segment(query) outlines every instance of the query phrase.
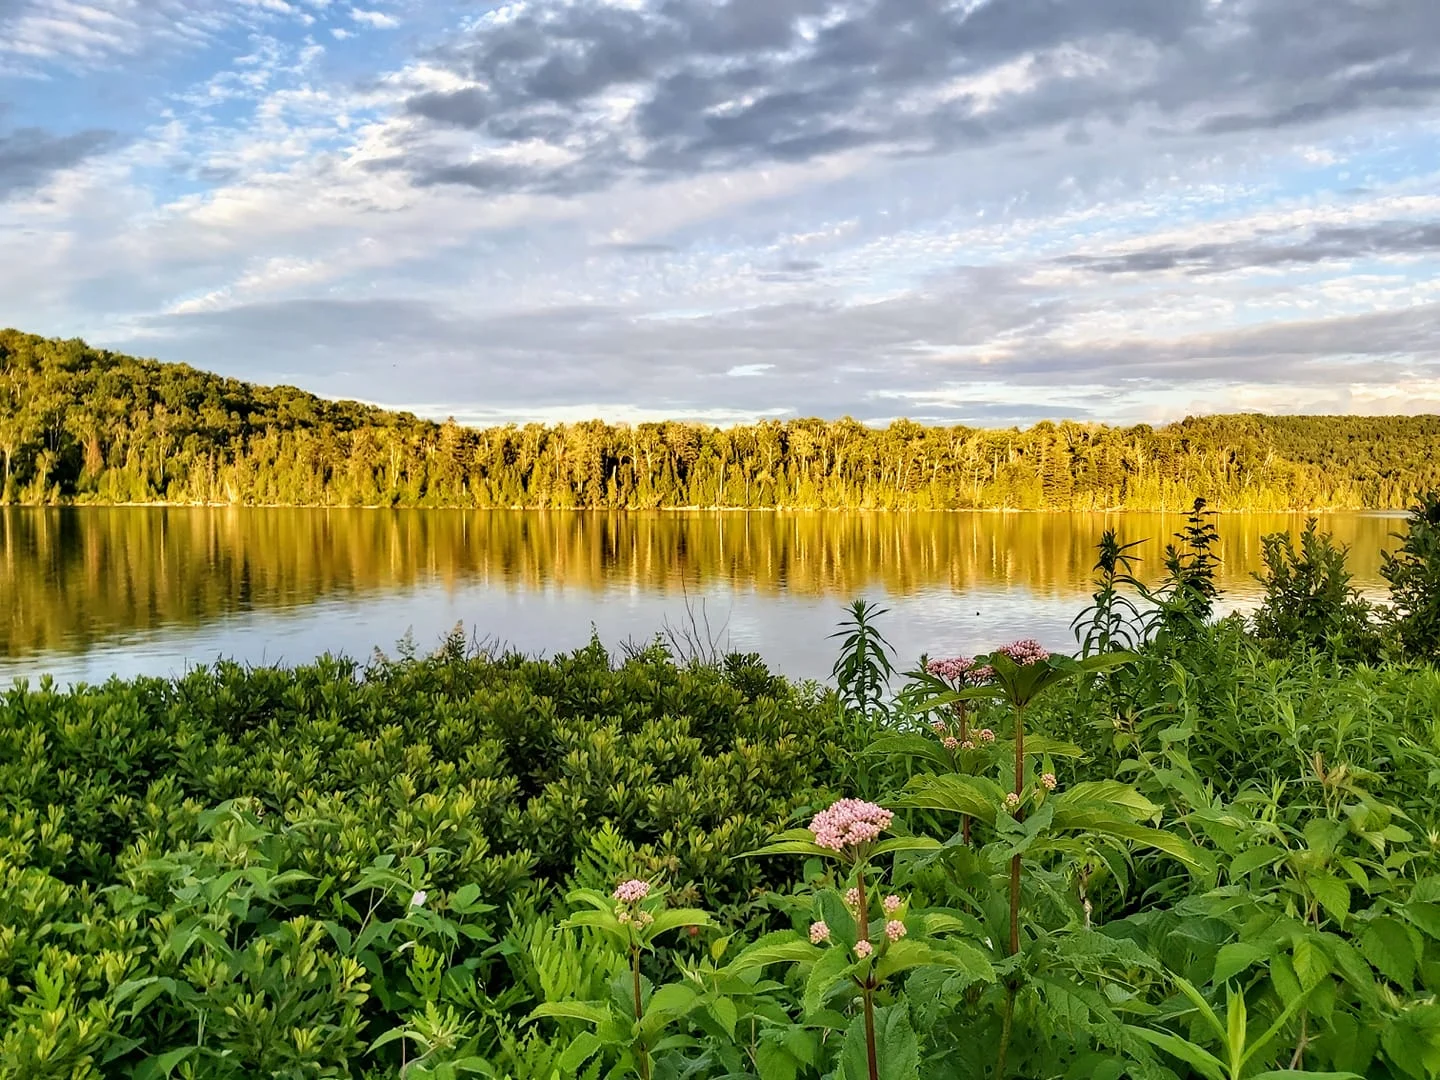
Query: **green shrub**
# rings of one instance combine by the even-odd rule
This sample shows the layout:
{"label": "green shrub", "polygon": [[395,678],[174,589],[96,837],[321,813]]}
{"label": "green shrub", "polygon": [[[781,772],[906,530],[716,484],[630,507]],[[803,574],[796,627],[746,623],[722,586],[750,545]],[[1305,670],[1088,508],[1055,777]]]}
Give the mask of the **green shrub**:
{"label": "green shrub", "polygon": [[1407,532],[1396,535],[1402,544],[1397,552],[1383,554],[1382,575],[1389,584],[1392,604],[1390,628],[1400,650],[1406,657],[1431,661],[1440,660],[1440,491],[1423,494],[1410,512]]}
{"label": "green shrub", "polygon": [[1351,576],[1346,567],[1346,548],[1336,546],[1330,534],[1319,533],[1317,520],[1310,518],[1301,533],[1298,554],[1288,533],[1274,533],[1261,538],[1265,571],[1254,575],[1264,587],[1264,600],[1254,617],[1254,632],[1273,654],[1309,649],[1329,653],[1343,660],[1369,660],[1378,655],[1379,635],[1372,623],[1372,608],[1350,584]]}

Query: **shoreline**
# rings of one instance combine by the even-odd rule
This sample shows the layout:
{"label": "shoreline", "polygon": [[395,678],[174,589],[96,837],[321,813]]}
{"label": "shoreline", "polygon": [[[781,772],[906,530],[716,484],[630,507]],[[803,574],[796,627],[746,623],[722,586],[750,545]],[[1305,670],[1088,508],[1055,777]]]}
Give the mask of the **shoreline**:
{"label": "shoreline", "polygon": [[[423,505],[199,502],[70,502],[58,504],[40,503],[0,503],[0,511],[15,509],[33,510],[174,509],[404,511],[469,512],[473,513],[640,514],[876,514],[884,515],[937,514],[1070,515],[1122,516],[1136,514],[1187,515],[1190,508],[1120,507],[1090,509],[991,507],[939,508],[843,507],[739,507],[729,506],[579,507]],[[1404,517],[1409,509],[1402,507],[1346,507],[1265,509],[1208,507],[1206,512],[1224,516],[1258,514],[1305,516],[1348,514]]]}

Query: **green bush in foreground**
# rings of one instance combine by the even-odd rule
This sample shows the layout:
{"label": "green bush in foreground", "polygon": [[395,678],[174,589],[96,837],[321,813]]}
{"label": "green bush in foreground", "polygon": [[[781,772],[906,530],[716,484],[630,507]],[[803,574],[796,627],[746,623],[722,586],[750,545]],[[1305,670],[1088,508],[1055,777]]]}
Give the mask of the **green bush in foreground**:
{"label": "green bush in foreground", "polygon": [[451,1077],[836,1080],[1434,1078],[1440,1067],[1440,671],[1423,663],[1356,664],[1333,633],[1306,634],[1347,598],[1332,558],[1313,543],[1276,554],[1271,618],[1294,618],[1289,650],[1237,619],[1204,619],[1207,541],[1200,509],[1151,610],[1122,600],[1129,572],[1112,537],[1079,662],[1027,642],[924,665],[889,703],[875,698],[891,661],[868,608],[855,617],[866,655],[841,665],[853,703],[773,677],[753,657],[682,667],[654,648],[615,662],[598,645],[549,661],[467,655],[458,639],[431,657],[357,666],[329,659],[291,672],[223,666],[177,679],[12,691],[0,699],[0,1078],[446,1078]]}

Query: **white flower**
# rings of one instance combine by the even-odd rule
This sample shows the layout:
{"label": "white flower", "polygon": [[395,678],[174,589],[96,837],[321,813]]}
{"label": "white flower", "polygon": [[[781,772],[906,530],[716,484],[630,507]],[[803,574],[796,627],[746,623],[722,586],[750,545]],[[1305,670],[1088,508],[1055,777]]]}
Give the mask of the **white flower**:
{"label": "white flower", "polygon": [[409,907],[414,908],[423,907],[427,898],[427,892],[424,890],[418,890],[412,894]]}

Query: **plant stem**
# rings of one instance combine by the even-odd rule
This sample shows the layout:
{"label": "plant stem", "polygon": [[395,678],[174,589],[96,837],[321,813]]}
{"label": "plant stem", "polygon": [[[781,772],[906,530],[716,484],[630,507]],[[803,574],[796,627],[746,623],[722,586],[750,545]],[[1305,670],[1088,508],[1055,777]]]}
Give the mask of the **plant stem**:
{"label": "plant stem", "polygon": [[[867,974],[861,988],[867,1047],[867,1061],[869,1080],[879,1080],[879,1074],[874,1020],[873,997],[874,993],[873,966],[872,971]],[[857,873],[859,940],[869,942],[869,926],[867,889],[863,862],[859,867]]]}
{"label": "plant stem", "polygon": [[[640,950],[632,947],[632,965],[634,1008],[637,1025],[639,1025],[643,1017],[643,1010],[640,965]],[[647,1049],[641,1036],[637,1039],[637,1056],[640,1069],[641,1080],[650,1080],[650,1062]]]}
{"label": "plant stem", "polygon": [[[1010,871],[1010,956],[1018,953],[1020,945],[1019,930],[1019,918],[1021,894],[1021,855],[1017,853],[1012,857]],[[1015,732],[1015,761],[1014,794],[1018,800],[1023,795],[1025,775],[1024,740],[1024,706],[1017,706],[1015,710],[1016,719]]]}
{"label": "plant stem", "polygon": [[1007,994],[1002,1023],[1002,1029],[998,1053],[996,1072],[996,1080],[1002,1080],[1005,1072],[1009,1044],[1012,1032],[1015,995],[1015,985],[1011,982],[1007,987]]}
{"label": "plant stem", "polygon": [[[959,736],[962,746],[968,739],[968,718],[967,703],[963,700],[955,702],[959,720]],[[968,846],[971,842],[972,821],[970,815],[966,814],[962,816],[962,842]]]}

